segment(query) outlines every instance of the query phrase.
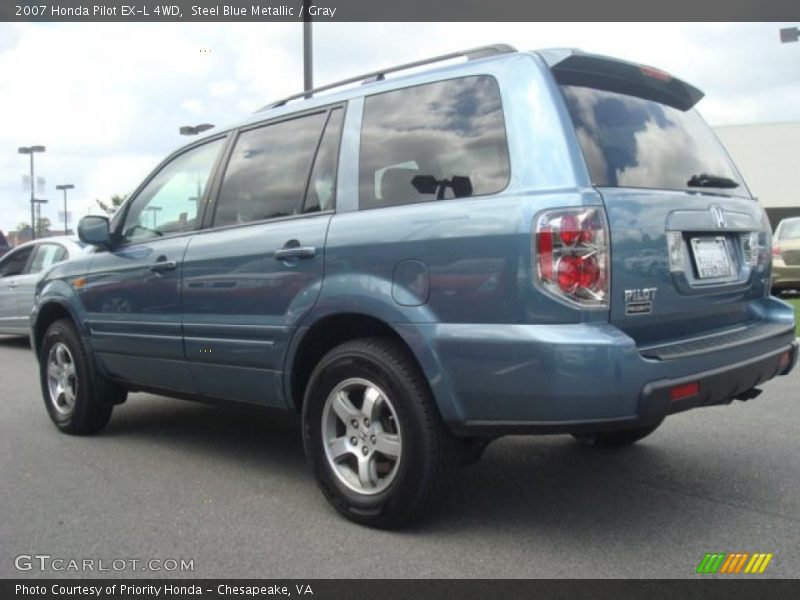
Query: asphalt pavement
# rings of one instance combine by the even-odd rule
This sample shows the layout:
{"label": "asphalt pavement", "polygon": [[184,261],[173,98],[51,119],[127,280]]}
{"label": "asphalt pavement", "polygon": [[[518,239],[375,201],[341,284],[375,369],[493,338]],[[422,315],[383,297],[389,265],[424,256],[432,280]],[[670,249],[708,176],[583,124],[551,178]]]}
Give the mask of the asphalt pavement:
{"label": "asphalt pavement", "polygon": [[[625,450],[586,448],[566,436],[504,438],[490,446],[481,462],[462,471],[450,499],[422,525],[398,532],[375,531],[346,522],[327,505],[305,463],[297,418],[132,393],[127,403],[117,408],[105,432],[92,438],[61,435],[49,421],[39,392],[36,361],[25,340],[0,337],[0,577],[151,577],[156,576],[302,578],[409,577],[623,577],[692,577],[706,552],[767,552],[775,555],[762,577],[800,577],[800,372],[768,382],[761,397],[749,402],[696,410],[671,417],[651,437]],[[193,560],[193,572],[159,572],[137,569],[103,572],[16,570],[14,558],[23,555],[102,561],[108,569],[114,560]]]}

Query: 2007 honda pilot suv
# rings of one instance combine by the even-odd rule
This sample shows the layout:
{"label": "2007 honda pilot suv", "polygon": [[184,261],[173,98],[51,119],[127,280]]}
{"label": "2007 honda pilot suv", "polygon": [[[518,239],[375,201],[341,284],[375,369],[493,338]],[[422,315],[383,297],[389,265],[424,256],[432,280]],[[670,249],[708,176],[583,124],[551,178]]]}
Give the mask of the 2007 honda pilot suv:
{"label": "2007 honda pilot suv", "polygon": [[236,126],[209,135],[173,153],[145,180],[111,220],[91,215],[80,222],[80,239],[96,246],[95,253],[55,267],[40,284],[31,323],[46,408],[59,430],[79,435],[99,431],[129,391],[145,390],[176,397],[228,401],[301,412],[305,450],[324,494],[336,509],[354,521],[382,527],[398,526],[426,514],[459,464],[477,459],[488,441],[504,434],[566,433],[598,445],[627,445],[651,433],[668,414],[757,396],[760,383],[790,371],[797,359],[793,312],[769,294],[771,243],[768,221],[724,150],[693,107],[703,93],[663,71],[570,49],[523,53],[495,45],[435,59],[466,57],[421,72],[385,78],[402,67],[363,76],[364,84],[276,102]]}

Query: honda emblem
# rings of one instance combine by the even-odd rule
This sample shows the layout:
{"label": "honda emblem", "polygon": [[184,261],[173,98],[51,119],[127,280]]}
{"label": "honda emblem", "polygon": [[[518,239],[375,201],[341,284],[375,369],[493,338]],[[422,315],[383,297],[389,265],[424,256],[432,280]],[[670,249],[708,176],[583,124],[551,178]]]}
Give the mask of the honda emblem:
{"label": "honda emblem", "polygon": [[709,208],[717,228],[722,230],[726,225],[726,221],[724,212],[720,206],[717,205],[713,205]]}

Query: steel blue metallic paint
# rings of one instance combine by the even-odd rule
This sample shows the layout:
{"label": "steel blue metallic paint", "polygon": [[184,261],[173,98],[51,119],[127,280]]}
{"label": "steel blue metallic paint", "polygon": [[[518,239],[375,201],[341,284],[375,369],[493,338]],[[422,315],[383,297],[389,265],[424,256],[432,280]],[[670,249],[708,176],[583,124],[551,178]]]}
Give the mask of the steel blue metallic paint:
{"label": "steel blue metallic paint", "polygon": [[[782,348],[794,352],[793,315],[789,305],[768,297],[769,268],[745,266],[740,247],[730,245],[736,268],[731,280],[712,286],[695,278],[688,263],[683,273],[671,273],[666,262],[666,230],[688,232],[712,229],[710,205],[720,204],[727,218],[724,236],[758,228],[763,216],[753,199],[674,191],[593,187],[572,122],[558,86],[544,60],[536,53],[520,53],[456,64],[382,81],[259,113],[223,133],[302,110],[347,102],[340,149],[335,213],[307,215],[166,237],[113,252],[102,252],[57,266],[41,284],[32,319],[35,339],[44,332],[39,318],[52,304],[66,308],[104,373],[129,384],[297,410],[303,398],[294,396],[290,380],[303,339],[317,326],[338,315],[361,315],[383,323],[406,343],[427,379],[440,412],[446,423],[630,423],[636,421],[644,388],[651,382],[677,379],[762,357]],[[501,93],[511,166],[510,184],[499,194],[358,211],[359,145],[364,96],[413,85],[478,74],[496,77]],[[606,210],[611,236],[610,308],[586,310],[543,293],[533,281],[531,226],[537,214],[551,208],[595,206]],[[713,336],[738,328],[776,332],[774,325],[786,326],[776,334],[669,360],[646,358],[642,350]],[[626,315],[624,291],[655,287],[652,314]],[[317,249],[313,257],[280,261],[273,253],[291,241]],[[157,276],[147,268],[160,256],[177,262],[176,270]],[[71,278],[88,276],[88,285],[79,289],[70,284]],[[219,181],[216,175],[209,200],[212,209]]]}

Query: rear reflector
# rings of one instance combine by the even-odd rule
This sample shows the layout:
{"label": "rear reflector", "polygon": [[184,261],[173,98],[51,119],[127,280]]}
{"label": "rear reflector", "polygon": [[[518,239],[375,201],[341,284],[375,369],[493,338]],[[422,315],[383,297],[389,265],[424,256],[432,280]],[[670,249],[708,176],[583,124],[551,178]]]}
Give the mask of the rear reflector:
{"label": "rear reflector", "polygon": [[781,356],[779,364],[780,369],[781,368],[785,367],[790,364],[791,358],[791,354],[790,352],[786,352]]}
{"label": "rear reflector", "polygon": [[699,394],[699,382],[692,382],[692,383],[676,386],[670,389],[670,401],[676,401],[695,396]]}

